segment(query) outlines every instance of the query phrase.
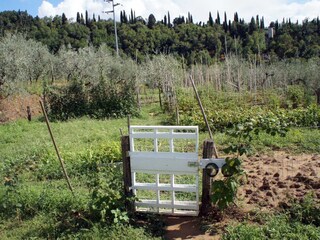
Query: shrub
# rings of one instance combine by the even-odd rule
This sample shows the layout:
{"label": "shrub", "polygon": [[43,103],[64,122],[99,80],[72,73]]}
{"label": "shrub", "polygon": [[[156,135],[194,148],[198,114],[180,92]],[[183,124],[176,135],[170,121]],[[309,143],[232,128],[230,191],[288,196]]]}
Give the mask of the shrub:
{"label": "shrub", "polygon": [[308,194],[305,198],[300,200],[300,201],[296,200],[292,201],[291,207],[287,210],[288,214],[289,214],[290,218],[300,222],[304,224],[312,224],[318,227],[320,227],[320,202],[316,200],[315,199],[312,195],[313,194]]}
{"label": "shrub", "polygon": [[96,118],[117,118],[127,116],[128,114],[135,115],[137,114],[137,108],[135,99],[134,88],[130,82],[131,81],[121,81],[121,83],[116,83],[112,84],[105,81],[101,81],[97,84],[93,86],[87,86],[83,83],[74,80],[68,85],[64,87],[55,87],[49,88],[47,95],[49,107],[49,115],[54,118],[60,120],[65,120],[76,117],[89,116]]}

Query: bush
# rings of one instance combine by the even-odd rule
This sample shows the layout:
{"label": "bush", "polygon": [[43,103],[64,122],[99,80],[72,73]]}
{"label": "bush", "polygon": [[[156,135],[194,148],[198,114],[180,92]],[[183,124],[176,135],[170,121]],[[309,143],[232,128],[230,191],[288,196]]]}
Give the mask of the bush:
{"label": "bush", "polygon": [[293,219],[300,222],[304,224],[312,224],[318,227],[320,227],[320,202],[315,200],[312,195],[313,194],[309,194],[303,199],[299,201],[297,200],[293,201],[291,206],[287,211],[291,219]]}
{"label": "bush", "polygon": [[126,81],[116,84],[107,83],[106,81],[101,81],[97,84],[93,86],[86,86],[83,82],[72,81],[70,84],[64,87],[53,87],[48,89],[47,95],[49,107],[49,115],[55,119],[60,120],[67,120],[67,119],[85,116],[90,116],[96,118],[117,118],[127,116],[128,114],[135,115],[137,114],[137,107],[136,105],[134,89],[131,83]]}

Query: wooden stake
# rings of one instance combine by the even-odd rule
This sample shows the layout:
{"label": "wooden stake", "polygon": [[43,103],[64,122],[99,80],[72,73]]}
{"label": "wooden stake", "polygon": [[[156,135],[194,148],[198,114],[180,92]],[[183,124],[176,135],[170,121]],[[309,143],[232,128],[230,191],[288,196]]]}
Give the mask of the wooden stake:
{"label": "wooden stake", "polygon": [[57,155],[60,162],[61,167],[64,175],[66,179],[68,186],[73,195],[74,195],[74,192],[70,182],[70,180],[67,173],[66,169],[64,165],[64,163],[61,157],[57,146],[51,130],[48,118],[45,110],[42,101],[39,101],[41,106],[42,111],[45,118],[46,124],[55,149]]}
{"label": "wooden stake", "polygon": [[[129,188],[132,186],[131,169],[129,153],[130,149],[129,136],[122,136],[121,139],[122,156],[123,166],[123,172],[124,188],[124,192],[126,197],[129,198],[133,196],[133,193],[131,189]],[[132,212],[134,211],[134,205],[132,201],[128,200],[127,200],[125,204],[127,209],[127,211]]]}
{"label": "wooden stake", "polygon": [[[211,184],[211,180],[210,176],[207,173],[208,169],[203,169],[202,174],[202,194],[200,214],[204,217],[207,213],[208,208],[210,205],[210,194]],[[204,159],[211,158],[214,154],[214,144],[213,140],[205,140],[203,144],[203,157]]]}

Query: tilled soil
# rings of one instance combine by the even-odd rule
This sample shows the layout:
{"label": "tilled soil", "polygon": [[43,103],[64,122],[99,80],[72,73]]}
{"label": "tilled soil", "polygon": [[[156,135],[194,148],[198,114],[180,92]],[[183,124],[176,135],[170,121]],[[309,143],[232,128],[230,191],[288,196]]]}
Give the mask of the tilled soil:
{"label": "tilled soil", "polygon": [[280,203],[286,202],[290,199],[295,198],[303,198],[308,193],[312,192],[320,200],[320,155],[316,154],[304,154],[297,156],[292,156],[284,152],[273,152],[273,155],[265,156],[261,156],[257,155],[244,160],[244,167],[248,175],[248,180],[239,193],[239,199],[243,200],[244,204],[255,205],[262,208],[273,208],[278,207]]}
{"label": "tilled soil", "polygon": [[[265,211],[272,211],[276,209],[284,203],[288,203],[291,199],[298,199],[302,198],[309,193],[313,193],[317,199],[320,199],[320,154],[304,154],[293,156],[284,152],[278,151],[268,155],[258,155],[244,159],[244,168],[247,173],[247,181],[239,190],[237,207],[227,213],[225,217],[218,220],[210,230],[206,231],[200,218],[184,217],[166,217],[167,226],[165,238],[168,239],[220,239],[224,228],[231,222],[241,220],[241,216],[245,216],[249,212],[254,209],[259,209]],[[211,213],[211,219],[214,219],[215,213]]]}

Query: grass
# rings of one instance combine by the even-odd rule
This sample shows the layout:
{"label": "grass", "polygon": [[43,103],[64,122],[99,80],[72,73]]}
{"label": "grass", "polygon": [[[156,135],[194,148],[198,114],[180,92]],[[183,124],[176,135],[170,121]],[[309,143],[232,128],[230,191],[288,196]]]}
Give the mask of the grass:
{"label": "grass", "polygon": [[235,240],[239,239],[254,240],[265,240],[269,239],[280,240],[284,239],[301,240],[316,240],[320,238],[320,229],[313,225],[306,225],[298,221],[294,221],[284,214],[279,214],[277,215],[266,216],[266,220],[264,224],[260,225],[256,224],[244,223],[228,226],[225,233],[222,238],[224,240]]}
{"label": "grass", "polygon": [[[98,120],[86,118],[79,119],[76,119],[65,122],[51,122],[50,124],[56,141],[61,153],[65,152],[77,152],[95,145],[98,145],[107,141],[120,141],[120,129],[122,129],[123,133],[127,135],[127,119]],[[30,122],[23,120],[9,123],[8,124],[0,125],[0,155],[2,159],[10,158],[14,158],[18,156],[33,155],[40,151],[48,151],[50,152],[54,150],[52,144],[45,122],[37,120]],[[163,115],[159,114],[150,118],[149,114],[156,110],[154,106],[150,106],[143,111],[140,118],[134,118],[130,120],[131,125],[139,125],[143,124],[152,125],[161,125],[163,120]]]}
{"label": "grass", "polygon": [[[303,153],[316,154],[320,153],[320,130],[318,129],[298,128],[294,128],[289,130],[285,137],[282,137],[278,135],[272,137],[270,134],[262,133],[254,137],[252,144],[253,149],[253,153],[266,153],[279,150],[286,151],[292,154],[298,154]],[[214,138],[219,154],[224,156],[223,149],[230,145],[232,143],[236,143],[236,139],[231,138],[223,133],[215,133]],[[200,147],[204,140],[209,138],[208,132],[202,132],[199,137]],[[199,153],[201,153],[201,149],[199,149]]]}

